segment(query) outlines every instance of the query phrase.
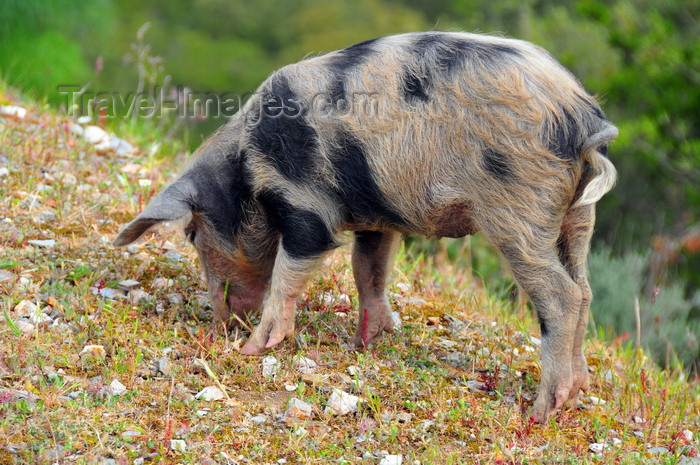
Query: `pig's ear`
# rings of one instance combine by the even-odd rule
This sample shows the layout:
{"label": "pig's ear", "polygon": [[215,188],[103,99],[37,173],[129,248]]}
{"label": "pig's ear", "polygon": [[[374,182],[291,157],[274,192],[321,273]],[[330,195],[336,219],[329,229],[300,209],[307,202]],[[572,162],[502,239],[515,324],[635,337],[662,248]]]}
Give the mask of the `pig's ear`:
{"label": "pig's ear", "polygon": [[192,198],[193,190],[192,185],[188,182],[181,179],[170,186],[164,191],[153,199],[141,213],[132,221],[124,227],[113,241],[113,245],[118,247],[127,245],[135,241],[153,226],[166,221],[175,221],[191,213],[190,200]]}

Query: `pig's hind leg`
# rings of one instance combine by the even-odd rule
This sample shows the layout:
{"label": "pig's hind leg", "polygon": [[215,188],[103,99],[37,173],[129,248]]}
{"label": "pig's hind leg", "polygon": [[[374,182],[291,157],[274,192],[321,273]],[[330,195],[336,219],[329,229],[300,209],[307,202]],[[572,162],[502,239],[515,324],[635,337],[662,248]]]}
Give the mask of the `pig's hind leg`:
{"label": "pig's hind leg", "polygon": [[588,390],[589,384],[589,378],[586,360],[583,351],[583,346],[592,298],[592,294],[588,279],[587,260],[595,217],[594,205],[587,205],[571,209],[567,213],[561,228],[561,233],[557,244],[561,261],[571,277],[579,286],[582,296],[574,339],[572,357],[573,387],[566,406],[574,407],[578,397],[579,390]]}
{"label": "pig's hind leg", "polygon": [[353,272],[359,296],[359,314],[358,323],[355,335],[350,342],[359,348],[366,348],[373,342],[380,338],[384,331],[393,333],[393,322],[390,305],[385,290],[397,248],[399,233],[392,231],[357,231],[355,235],[352,257]]}
{"label": "pig's hind leg", "polygon": [[[552,207],[548,215],[517,216],[512,209],[501,209],[495,208],[482,218],[481,229],[489,240],[497,246],[510,266],[514,276],[529,297],[535,309],[540,324],[542,340],[541,355],[541,380],[538,395],[532,410],[532,416],[540,422],[571,398],[573,391],[578,392],[579,386],[575,387],[572,369],[572,357],[576,332],[579,324],[579,314],[582,303],[582,294],[579,285],[573,280],[560,260],[557,243],[560,233],[561,220],[565,215],[558,216]],[[544,206],[539,210],[546,211]]]}

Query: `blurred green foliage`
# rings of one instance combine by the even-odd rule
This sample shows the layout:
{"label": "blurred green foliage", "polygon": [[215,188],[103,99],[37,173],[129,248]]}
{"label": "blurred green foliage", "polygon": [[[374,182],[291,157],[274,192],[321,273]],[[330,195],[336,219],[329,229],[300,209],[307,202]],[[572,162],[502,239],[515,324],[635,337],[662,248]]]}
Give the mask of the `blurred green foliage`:
{"label": "blurred green foliage", "polygon": [[[255,0],[93,0],[85,3],[68,0],[4,0],[0,13],[0,78],[56,105],[62,102],[55,88],[60,84],[89,85],[92,91],[134,92],[139,78],[136,33],[147,22],[151,24],[145,38],[152,67],[171,77],[158,82],[205,92],[231,92],[242,94],[253,91],[266,76],[281,65],[389,33],[428,29],[457,30],[502,34],[535,42],[552,53],[578,76],[589,91],[599,96],[610,119],[620,128],[620,137],[611,145],[610,156],[620,172],[618,186],[599,203],[596,242],[605,242],[612,252],[606,266],[630,268],[626,262],[617,263],[614,258],[648,249],[653,234],[673,240],[698,227],[700,216],[700,2],[683,0],[451,0]],[[690,251],[665,277],[666,283],[686,282],[683,299],[692,303],[700,280],[698,251]],[[484,276],[494,276],[494,260],[469,252],[468,265]],[[190,131],[209,133],[224,121],[189,122]],[[639,283],[623,275],[626,305],[629,295],[642,292]],[[450,244],[459,253],[476,249]],[[195,135],[191,139],[195,146],[203,138]],[[621,321],[613,324],[621,332]],[[435,248],[427,242],[422,249]]]}

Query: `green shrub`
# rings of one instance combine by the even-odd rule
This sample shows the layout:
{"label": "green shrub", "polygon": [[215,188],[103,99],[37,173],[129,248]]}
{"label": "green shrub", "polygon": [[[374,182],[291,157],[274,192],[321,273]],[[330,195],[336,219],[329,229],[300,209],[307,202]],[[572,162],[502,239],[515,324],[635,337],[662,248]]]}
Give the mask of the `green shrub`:
{"label": "green shrub", "polygon": [[591,287],[594,294],[592,309],[595,324],[608,336],[612,337],[629,333],[630,344],[634,342],[636,333],[635,298],[639,298],[641,322],[641,344],[659,365],[668,367],[678,362],[691,371],[697,370],[700,359],[698,344],[700,337],[700,320],[694,317],[693,313],[700,305],[700,293],[685,297],[685,283],[679,280],[659,287],[658,297],[654,301],[641,297],[649,253],[628,252],[621,257],[612,257],[609,249],[601,249],[591,253],[589,261]]}

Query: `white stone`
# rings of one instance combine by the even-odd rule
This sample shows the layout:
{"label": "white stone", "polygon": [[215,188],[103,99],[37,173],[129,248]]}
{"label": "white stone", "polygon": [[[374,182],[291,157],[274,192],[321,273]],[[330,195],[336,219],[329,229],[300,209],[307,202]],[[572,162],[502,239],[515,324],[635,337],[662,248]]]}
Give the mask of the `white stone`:
{"label": "white stone", "polygon": [[303,420],[310,419],[313,413],[313,406],[295,397],[289,400],[289,402],[285,411],[284,416],[288,418],[295,418]]}
{"label": "white stone", "polygon": [[490,355],[490,350],[487,348],[485,347],[480,349],[475,353],[479,356],[481,356],[485,357]]}
{"label": "white stone", "polygon": [[102,358],[106,356],[106,351],[102,345],[86,345],[79,354],[79,356],[90,356],[98,358]]}
{"label": "white stone", "polygon": [[359,368],[351,365],[347,367],[347,371],[349,375],[354,377],[355,376],[359,374]]}
{"label": "white stone", "polygon": [[76,185],[77,183],[77,179],[73,174],[69,173],[62,173],[61,175],[60,182],[64,185]]}
{"label": "white stone", "polygon": [[686,429],[682,431],[683,436],[687,442],[688,442],[692,441],[694,436],[693,432],[687,429]]}
{"label": "white stone", "polygon": [[347,393],[336,388],[335,387],[328,401],[326,409],[324,411],[325,414],[331,413],[337,415],[345,415],[351,413],[357,412],[359,408],[359,403],[361,399],[358,397]]}
{"label": "white stone", "polygon": [[266,415],[262,414],[258,414],[258,415],[252,417],[248,420],[252,423],[258,424],[258,425],[262,424],[266,422],[268,418]]}
{"label": "white stone", "polygon": [[0,168],[0,178],[4,177],[9,175],[10,172],[8,168],[5,167],[1,167],[3,168]]}
{"label": "white stone", "polygon": [[402,292],[409,292],[412,288],[412,286],[410,284],[406,283],[398,283],[394,286],[397,288]]}
{"label": "white stone", "polygon": [[140,283],[136,280],[131,279],[122,281],[118,284],[118,288],[128,292],[132,290],[137,289],[140,287]]}
{"label": "white stone", "polygon": [[305,374],[309,374],[314,372],[317,367],[317,363],[313,360],[301,355],[297,355],[294,359],[294,368],[299,372]]}
{"label": "white stone", "polygon": [[601,443],[593,443],[589,445],[589,450],[592,452],[596,453],[600,453],[605,449],[606,445],[607,444]]}
{"label": "white stone", "polygon": [[18,328],[23,334],[31,334],[35,329],[35,325],[32,324],[24,320],[17,320],[19,321],[15,321],[15,324]]}
{"label": "white stone", "polygon": [[34,245],[41,248],[52,248],[55,246],[56,242],[55,240],[30,240],[26,242],[30,243],[28,244]]}
{"label": "white stone", "polygon": [[0,115],[5,116],[13,116],[21,119],[25,118],[27,111],[25,108],[17,106],[11,105],[0,105]]}
{"label": "white stone", "polygon": [[113,395],[120,396],[126,392],[127,388],[119,381],[115,379],[110,384],[111,389]]}
{"label": "white stone", "polygon": [[105,287],[99,290],[99,295],[107,299],[115,300],[117,299],[121,299],[126,297],[126,293],[120,289],[116,289]]}
{"label": "white stone", "polygon": [[609,384],[614,384],[615,379],[616,381],[617,376],[610,368],[603,373],[603,379]]}
{"label": "white stone", "polygon": [[449,349],[453,348],[458,345],[458,343],[454,341],[447,339],[441,339],[438,343],[438,345],[445,349]]}
{"label": "white stone", "polygon": [[380,461],[380,465],[402,465],[402,455],[387,455]]}
{"label": "white stone", "polygon": [[76,122],[79,124],[87,124],[91,122],[92,120],[92,118],[91,117],[86,115],[87,116],[82,116],[78,118],[77,118]]}
{"label": "white stone", "polygon": [[187,449],[187,446],[185,441],[181,439],[171,439],[170,442],[170,449],[173,450],[184,453]]}
{"label": "white stone", "polygon": [[[160,277],[154,279],[151,285],[154,288],[165,288],[169,287],[173,285],[173,280],[171,279],[167,279]],[[131,252],[131,253],[135,253],[136,251],[135,252]]]}
{"label": "white stone", "polygon": [[208,386],[198,393],[195,398],[199,400],[210,401],[214,401],[219,400],[225,397],[224,393],[218,387],[214,386]]}
{"label": "white stone", "polygon": [[267,356],[262,359],[262,373],[263,377],[267,378],[271,378],[275,376],[278,370],[279,366],[279,362],[275,357],[271,356]]}
{"label": "white stone", "polygon": [[35,325],[37,325],[47,323],[49,324],[53,322],[52,318],[46,314],[42,312],[36,312],[31,315],[29,315],[29,322]]}
{"label": "white stone", "polygon": [[109,134],[101,128],[97,126],[93,125],[89,125],[84,129],[83,137],[90,143],[94,145],[109,140]]}
{"label": "white stone", "polygon": [[401,316],[400,316],[399,312],[395,311],[392,311],[392,315],[391,313],[393,324],[393,329],[400,329],[402,324]]}
{"label": "white stone", "polygon": [[152,297],[148,293],[142,290],[136,289],[138,290],[133,290],[129,292],[128,297],[129,302],[133,305],[138,305],[150,299]]}
{"label": "white stone", "polygon": [[597,406],[605,405],[607,402],[605,400],[592,396],[583,399],[588,401],[593,405],[599,405]]}
{"label": "white stone", "polygon": [[0,270],[0,283],[1,283],[13,280],[16,276],[14,274],[8,271],[4,270]]}
{"label": "white stone", "polygon": [[69,123],[68,126],[68,131],[77,136],[81,136],[85,133],[83,127],[78,124],[73,123]]}
{"label": "white stone", "polygon": [[616,438],[612,438],[612,443],[614,447],[619,448],[622,446],[622,442],[620,439]]}
{"label": "white stone", "polygon": [[37,313],[37,305],[32,302],[28,300],[23,300],[17,304],[14,308],[14,312],[18,314],[19,316],[24,317],[28,317]]}
{"label": "white stone", "polygon": [[665,454],[669,452],[669,449],[665,447],[657,446],[655,447],[651,447],[647,449],[647,452],[657,454]]}
{"label": "white stone", "polygon": [[285,386],[285,390],[288,392],[292,392],[296,390],[297,389],[297,385],[287,384]]}

